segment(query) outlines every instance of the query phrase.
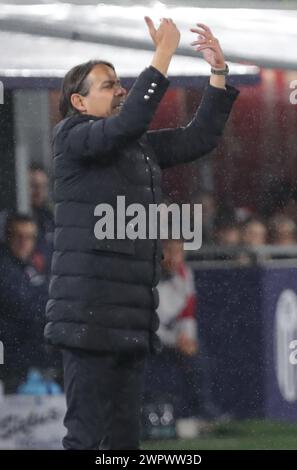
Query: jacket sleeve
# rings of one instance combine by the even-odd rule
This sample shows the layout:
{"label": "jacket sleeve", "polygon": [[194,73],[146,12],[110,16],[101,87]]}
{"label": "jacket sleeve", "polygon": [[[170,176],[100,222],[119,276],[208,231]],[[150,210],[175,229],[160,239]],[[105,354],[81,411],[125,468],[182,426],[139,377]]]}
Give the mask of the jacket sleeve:
{"label": "jacket sleeve", "polygon": [[162,169],[184,163],[190,162],[210,152],[217,146],[219,138],[222,134],[231,109],[239,91],[232,87],[227,85],[225,90],[208,85],[205,90],[200,104],[193,119],[187,126],[173,129],[166,129],[158,131],[151,131],[147,133],[147,137],[157,156],[159,164]]}
{"label": "jacket sleeve", "polygon": [[169,80],[155,68],[151,66],[142,72],[134,84],[121,110],[118,115],[100,119],[90,119],[73,126],[64,138],[66,147],[72,157],[80,159],[91,157],[100,161],[100,157],[110,154],[116,150],[122,148],[140,137],[148,128],[156,110],[169,84]]}

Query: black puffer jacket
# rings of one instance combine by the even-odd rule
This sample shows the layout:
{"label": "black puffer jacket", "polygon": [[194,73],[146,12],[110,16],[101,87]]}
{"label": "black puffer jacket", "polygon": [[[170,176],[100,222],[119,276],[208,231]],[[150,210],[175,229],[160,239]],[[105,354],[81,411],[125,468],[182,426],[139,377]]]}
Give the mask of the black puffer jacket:
{"label": "black puffer jacket", "polygon": [[119,115],[103,119],[87,115],[77,115],[64,120],[56,126],[54,137],[55,219],[56,224],[50,288],[50,299],[47,305],[47,323],[44,336],[55,345],[105,352],[137,350],[144,351],[158,349],[158,342],[155,332],[158,327],[157,309],[158,299],[156,288],[160,274],[161,247],[159,241],[146,239],[130,239],[98,240],[93,233],[97,218],[93,213],[97,204],[106,203],[117,209],[117,196],[125,196],[125,206],[136,203],[148,208],[149,204],[159,204],[161,200],[161,169],[198,158],[212,150],[216,145],[238,92],[230,86],[227,91],[208,86],[200,106],[192,122],[185,128],[169,130],[146,132],[156,109],[168,86],[168,80],[153,67],[149,67],[137,79]]}

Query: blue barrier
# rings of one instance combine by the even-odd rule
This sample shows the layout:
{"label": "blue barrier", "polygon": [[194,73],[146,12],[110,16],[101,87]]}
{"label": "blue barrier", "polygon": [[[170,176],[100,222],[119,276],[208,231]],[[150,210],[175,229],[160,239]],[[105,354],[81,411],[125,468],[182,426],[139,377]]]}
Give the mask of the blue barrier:
{"label": "blue barrier", "polygon": [[232,413],[239,418],[261,417],[297,421],[297,365],[290,361],[291,348],[297,338],[297,268],[284,268],[256,267],[251,268],[217,269],[195,269],[195,276],[198,295],[198,316],[200,335],[207,348],[207,352],[211,359],[213,383],[213,396],[222,409]]}

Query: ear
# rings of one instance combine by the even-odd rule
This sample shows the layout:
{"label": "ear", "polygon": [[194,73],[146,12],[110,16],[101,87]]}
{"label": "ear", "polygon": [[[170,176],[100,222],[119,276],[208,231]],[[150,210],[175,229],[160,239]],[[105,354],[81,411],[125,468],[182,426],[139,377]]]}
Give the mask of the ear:
{"label": "ear", "polygon": [[73,93],[70,98],[72,106],[81,113],[85,112],[87,111],[84,102],[84,97],[82,96],[78,93]]}

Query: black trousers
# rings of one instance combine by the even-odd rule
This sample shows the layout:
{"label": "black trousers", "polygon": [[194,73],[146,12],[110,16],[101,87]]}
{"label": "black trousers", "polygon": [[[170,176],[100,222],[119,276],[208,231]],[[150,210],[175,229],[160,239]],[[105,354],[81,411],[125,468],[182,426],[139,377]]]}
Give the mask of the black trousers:
{"label": "black trousers", "polygon": [[145,361],[145,355],[133,354],[105,354],[68,349],[63,351],[64,382],[67,406],[67,410],[64,421],[67,433],[63,440],[64,449],[122,450],[139,448],[141,395],[143,382],[143,373]]}

